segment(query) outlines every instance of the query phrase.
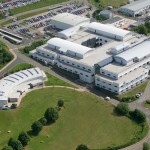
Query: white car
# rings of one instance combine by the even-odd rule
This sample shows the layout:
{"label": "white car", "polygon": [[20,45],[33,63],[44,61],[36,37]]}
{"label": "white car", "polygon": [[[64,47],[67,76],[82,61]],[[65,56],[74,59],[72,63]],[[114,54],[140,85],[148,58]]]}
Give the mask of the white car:
{"label": "white car", "polygon": [[106,98],[105,96],[105,100],[109,101],[110,99],[111,98],[107,96]]}

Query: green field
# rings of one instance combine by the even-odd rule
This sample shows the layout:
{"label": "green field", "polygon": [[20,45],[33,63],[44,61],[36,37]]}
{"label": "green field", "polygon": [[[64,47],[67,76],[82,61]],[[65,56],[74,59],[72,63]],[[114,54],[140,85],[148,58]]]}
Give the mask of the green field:
{"label": "green field", "polygon": [[9,70],[9,73],[19,72],[18,71],[27,69],[35,67],[33,65],[26,63],[21,63],[19,64],[18,64],[13,67]]}
{"label": "green field", "polygon": [[104,7],[104,8],[108,6],[113,6],[114,8],[118,8],[123,5],[127,4],[128,0],[101,0],[98,2],[95,1],[97,0],[90,0],[92,4],[95,4],[98,8],[99,5]]}
{"label": "green field", "polygon": [[21,7],[13,9],[11,11],[13,15],[25,12],[36,9],[44,7],[49,6],[56,4],[58,4],[66,1],[68,0],[42,0],[39,2],[37,2],[30,5],[28,5]]}
{"label": "green field", "polygon": [[[132,121],[126,117],[117,116],[113,111],[113,107],[111,104],[101,100],[101,99],[92,95],[88,93],[81,93],[74,90],[70,90],[65,88],[49,88],[31,92],[26,95],[23,99],[20,106],[16,109],[7,111],[0,111],[0,138],[1,136],[0,148],[7,144],[8,139],[11,137],[17,138],[18,134],[23,130],[28,131],[32,123],[42,117],[46,109],[51,106],[56,106],[58,99],[64,100],[65,104],[65,108],[60,111],[60,116],[56,123],[52,125],[44,127],[42,131],[38,136],[32,137],[31,141],[26,149],[29,150],[57,150],[55,149],[64,150],[75,150],[76,146],[82,143],[86,144],[92,149],[101,148],[105,148],[109,146],[113,146],[125,144],[129,142],[139,135],[140,137],[142,130],[141,126]],[[6,132],[11,129],[11,134]],[[40,143],[41,140],[44,143]]]}

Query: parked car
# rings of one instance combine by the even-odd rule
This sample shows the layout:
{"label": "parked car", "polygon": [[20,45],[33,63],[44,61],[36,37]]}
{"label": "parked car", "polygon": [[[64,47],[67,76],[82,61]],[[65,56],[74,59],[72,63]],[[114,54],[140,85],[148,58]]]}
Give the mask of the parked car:
{"label": "parked car", "polygon": [[105,97],[105,100],[108,101],[110,100],[110,97],[106,96],[108,97]]}
{"label": "parked car", "polygon": [[17,108],[17,103],[16,105],[15,103],[11,105],[11,109],[13,109]]}
{"label": "parked car", "polygon": [[138,98],[142,96],[142,93],[140,92],[138,93],[136,93],[135,97]]}
{"label": "parked car", "polygon": [[11,108],[8,106],[3,106],[2,110],[9,110]]}

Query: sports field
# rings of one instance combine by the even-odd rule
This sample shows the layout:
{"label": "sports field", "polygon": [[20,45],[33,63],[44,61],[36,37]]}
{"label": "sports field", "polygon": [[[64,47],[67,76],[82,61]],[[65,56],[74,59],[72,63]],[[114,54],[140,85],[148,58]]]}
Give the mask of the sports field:
{"label": "sports field", "polygon": [[[17,109],[6,111],[0,111],[0,138],[1,136],[0,148],[7,144],[8,139],[11,137],[17,138],[18,134],[23,130],[28,131],[32,123],[42,117],[46,109],[51,106],[56,106],[58,99],[64,100],[65,104],[65,108],[60,111],[60,116],[56,123],[52,125],[44,127],[42,131],[39,135],[32,138],[31,141],[27,147],[27,150],[57,150],[55,149],[64,150],[75,150],[76,146],[82,143],[88,145],[92,149],[101,148],[105,148],[109,146],[115,146],[125,144],[129,142],[134,138],[141,135],[141,126],[137,125],[136,123],[125,117],[118,116],[113,113],[113,106],[97,97],[85,92],[81,93],[74,90],[70,90],[65,88],[48,88],[35,91],[31,92],[26,95],[23,99],[21,105]],[[12,133],[6,133],[9,129]]]}

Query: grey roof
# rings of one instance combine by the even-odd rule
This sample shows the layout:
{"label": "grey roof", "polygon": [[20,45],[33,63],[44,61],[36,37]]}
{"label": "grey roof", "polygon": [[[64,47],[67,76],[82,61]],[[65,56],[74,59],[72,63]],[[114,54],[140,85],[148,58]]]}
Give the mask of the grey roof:
{"label": "grey roof", "polygon": [[68,13],[61,13],[57,15],[52,17],[51,19],[52,21],[56,21],[64,23],[69,24],[73,26],[74,26],[86,21],[89,22],[90,22],[90,19],[88,18],[77,15],[72,14]]}
{"label": "grey roof", "polygon": [[114,23],[123,19],[124,18],[118,17],[113,17],[113,18],[103,21],[102,23],[106,24],[110,24]]}
{"label": "grey roof", "polygon": [[134,12],[144,8],[145,7],[146,7],[150,5],[150,0],[137,0],[139,1],[135,1],[130,4],[128,4],[124,6],[120,7],[126,9],[130,9],[130,10],[134,11]]}

